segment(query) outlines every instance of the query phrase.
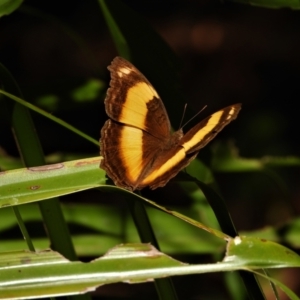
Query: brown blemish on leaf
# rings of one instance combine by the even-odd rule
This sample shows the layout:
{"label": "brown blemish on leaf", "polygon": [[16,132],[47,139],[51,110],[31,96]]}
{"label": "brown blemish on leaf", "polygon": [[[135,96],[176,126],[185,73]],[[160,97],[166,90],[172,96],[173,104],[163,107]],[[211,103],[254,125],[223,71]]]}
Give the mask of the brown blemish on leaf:
{"label": "brown blemish on leaf", "polygon": [[34,186],[30,186],[30,190],[36,190],[40,188],[40,186],[38,185],[32,185]]}
{"label": "brown blemish on leaf", "polygon": [[21,259],[21,264],[27,264],[31,262],[31,258],[29,257],[24,257],[22,258]]}
{"label": "brown blemish on leaf", "polygon": [[64,164],[60,163],[56,163],[58,164],[42,165],[44,166],[31,167],[27,169],[30,171],[35,171],[33,172],[40,171],[46,171],[60,169],[64,167]]}
{"label": "brown blemish on leaf", "polygon": [[100,163],[101,159],[92,159],[94,160],[82,161],[81,161],[75,164],[75,166],[80,166],[92,164],[96,163]]}

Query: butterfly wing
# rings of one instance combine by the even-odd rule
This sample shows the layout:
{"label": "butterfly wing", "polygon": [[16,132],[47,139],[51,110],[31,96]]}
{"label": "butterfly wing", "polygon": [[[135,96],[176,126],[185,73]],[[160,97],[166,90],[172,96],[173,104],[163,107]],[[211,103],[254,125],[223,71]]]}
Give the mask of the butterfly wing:
{"label": "butterfly wing", "polygon": [[101,131],[101,154],[103,157],[99,166],[106,171],[108,176],[113,180],[116,185],[131,190],[140,189],[140,183],[143,179],[151,170],[152,163],[159,154],[159,148],[160,140],[137,128],[130,126],[121,126],[117,123],[111,120],[108,120],[103,127]]}
{"label": "butterfly wing", "polygon": [[150,83],[139,70],[134,67],[131,63],[120,57],[116,57],[108,68],[111,73],[110,89],[109,87],[105,101],[105,107],[108,116],[115,121],[141,129],[161,139],[167,139],[170,135],[170,122],[165,108],[159,96]]}
{"label": "butterfly wing", "polygon": [[182,136],[182,131],[176,132],[173,136],[172,148],[161,152],[159,160],[154,165],[151,173],[143,179],[140,185],[145,186],[149,185],[151,189],[164,186],[169,180],[175,176],[193,160],[197,155],[200,149],[206,145],[228,124],[236,118],[241,108],[241,104],[234,104],[236,105],[229,106],[211,115],[199,123],[187,132],[180,140],[176,135]]}
{"label": "butterfly wing", "polygon": [[241,104],[235,104],[222,109],[213,114],[206,118],[191,129],[184,135],[180,142],[181,146],[184,148],[186,153],[188,154],[192,153],[197,152],[211,141],[224,127],[236,118],[241,108]]}
{"label": "butterfly wing", "polygon": [[111,80],[105,101],[106,112],[111,119],[106,122],[101,131],[100,151],[103,158],[101,162],[100,167],[104,169],[117,186],[121,186],[130,190],[138,189],[140,183],[143,179],[150,172],[153,163],[159,155],[164,143],[168,142],[170,138],[170,122],[164,106],[160,98],[155,90],[149,82],[132,64],[120,57],[116,57],[108,68],[111,73]]}

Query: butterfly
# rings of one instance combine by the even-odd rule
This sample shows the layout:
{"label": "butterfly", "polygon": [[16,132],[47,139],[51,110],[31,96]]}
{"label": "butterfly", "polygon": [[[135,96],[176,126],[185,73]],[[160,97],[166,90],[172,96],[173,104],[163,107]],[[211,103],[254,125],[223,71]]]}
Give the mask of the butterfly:
{"label": "butterfly", "polygon": [[120,57],[115,57],[108,68],[111,74],[110,86],[104,101],[106,112],[109,117],[101,130],[100,147],[100,154],[102,158],[100,166],[114,182],[116,186],[122,187],[131,191],[138,190],[148,186],[152,189],[165,186],[168,181],[175,176],[195,158],[200,150],[209,142],[229,123],[236,118],[241,108],[241,104],[237,104],[226,107],[218,111],[206,118],[189,130],[185,135],[181,128],[172,134],[170,122],[165,106],[154,88],[141,72],[128,61]]}

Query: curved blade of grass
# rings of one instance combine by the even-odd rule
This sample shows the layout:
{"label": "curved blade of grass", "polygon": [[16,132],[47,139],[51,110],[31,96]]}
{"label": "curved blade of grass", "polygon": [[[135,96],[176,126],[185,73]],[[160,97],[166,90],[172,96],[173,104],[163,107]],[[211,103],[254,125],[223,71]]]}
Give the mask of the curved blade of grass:
{"label": "curved blade of grass", "polygon": [[230,237],[222,232],[218,230],[208,227],[201,223],[175,211],[166,208],[160,205],[153,201],[141,196],[140,195],[129,192],[126,190],[113,186],[112,186],[107,185],[100,188],[105,190],[115,192],[126,193],[127,198],[128,197],[134,197],[139,198],[139,199],[144,201],[154,207],[160,210],[178,218],[192,225],[202,229],[216,236],[225,240],[228,240]]}
{"label": "curved blade of grass", "polygon": [[[257,271],[252,271],[253,273],[265,278],[267,280],[271,282],[276,286],[280,288],[289,298],[289,299],[294,300],[298,300],[300,299],[294,292],[281,282],[269,276],[268,276],[261,272]],[[277,299],[279,299],[278,297]]]}
{"label": "curved blade of grass", "polygon": [[0,94],[2,94],[22,105],[38,113],[55,122],[75,133],[89,141],[99,147],[99,141],[96,140],[92,138],[86,134],[82,132],[73,126],[62,120],[50,114],[30,103],[20,98],[0,89]]}
{"label": "curved blade of grass", "polygon": [[[22,252],[3,253],[0,257],[0,299],[19,299],[23,297],[58,296],[82,293],[93,290],[99,285],[117,282],[137,283],[168,276],[239,270],[240,269],[251,270],[260,269],[262,264],[266,268],[293,267],[300,267],[300,257],[283,246],[273,243],[265,247],[265,243],[258,240],[243,238],[235,238],[228,247],[229,249],[223,262],[219,262],[215,264],[189,265],[173,259],[159,251],[149,244],[131,244],[119,245],[108,251],[106,255],[89,263],[71,262],[54,252],[50,251],[36,253]],[[262,262],[260,254],[266,255],[269,253],[267,262]],[[248,250],[246,255],[239,250]],[[249,252],[249,242],[251,242],[251,247]]]}
{"label": "curved blade of grass", "polygon": [[[94,205],[73,203],[70,205],[62,205],[63,214],[68,224],[77,228],[77,232],[72,234],[72,239],[78,256],[86,257],[91,256],[96,257],[102,255],[110,248],[123,242],[127,242],[138,241],[139,237],[137,233],[136,228],[128,211],[123,207],[109,206],[100,202]],[[224,251],[225,245],[224,241],[193,226],[159,210],[147,206],[147,211],[162,250],[170,254],[206,254],[221,255]],[[16,226],[14,217],[9,207],[0,209],[0,233],[3,237],[0,244],[0,252],[14,250],[24,249],[24,241],[16,238],[12,239],[7,234]],[[35,204],[29,204],[17,206],[25,223],[34,224],[42,223],[38,208]],[[37,249],[44,249],[48,247],[49,243],[47,238],[33,238],[33,243]],[[102,193],[104,198],[110,196]],[[83,197],[88,197],[87,192]]]}
{"label": "curved blade of grass", "polygon": [[116,46],[117,50],[117,51],[122,57],[128,59],[126,60],[131,60],[130,49],[127,42],[117,24],[106,4],[107,3],[103,0],[98,0],[98,2],[101,8],[104,17],[109,29],[112,38]]}
{"label": "curved blade of grass", "polygon": [[199,162],[195,161],[187,167],[188,174],[180,174],[188,180],[192,181],[197,184],[205,196],[208,202],[213,210],[223,232],[232,237],[238,235],[233,223],[229,212],[224,201],[220,195],[213,189],[209,186],[198,179],[199,176],[201,179],[201,173],[199,169],[192,166]]}

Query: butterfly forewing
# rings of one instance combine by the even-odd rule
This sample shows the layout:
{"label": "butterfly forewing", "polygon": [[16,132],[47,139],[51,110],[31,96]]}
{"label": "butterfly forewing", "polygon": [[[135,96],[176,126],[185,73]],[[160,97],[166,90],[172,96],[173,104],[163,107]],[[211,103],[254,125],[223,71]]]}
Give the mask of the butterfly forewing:
{"label": "butterfly forewing", "polygon": [[168,138],[170,134],[170,122],[163,103],[155,90],[146,78],[132,64],[120,57],[116,57],[109,67],[111,74],[111,80],[105,101],[106,112],[110,118],[121,123],[142,129],[159,138],[164,139]]}
{"label": "butterfly forewing", "polygon": [[198,151],[210,142],[224,127],[236,118],[241,108],[241,104],[235,104],[222,109],[203,120],[187,132],[183,137],[180,143],[187,153],[191,153],[197,151]]}

